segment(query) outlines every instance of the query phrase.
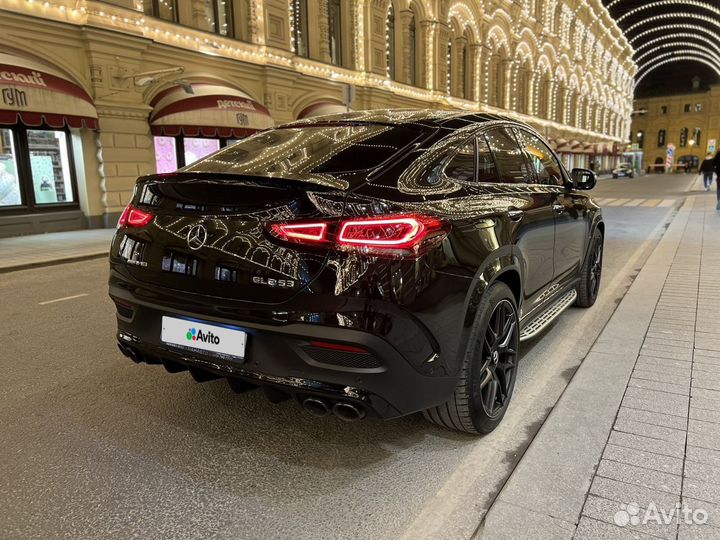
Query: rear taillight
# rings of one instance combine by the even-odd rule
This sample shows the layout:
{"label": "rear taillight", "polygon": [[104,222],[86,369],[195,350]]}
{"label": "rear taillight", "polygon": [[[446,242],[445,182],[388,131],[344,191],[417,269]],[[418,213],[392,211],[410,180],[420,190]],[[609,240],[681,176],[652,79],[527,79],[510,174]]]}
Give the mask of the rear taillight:
{"label": "rear taillight", "polygon": [[310,223],[274,224],[270,225],[270,232],[282,240],[300,243],[322,243],[327,242],[327,237],[328,223],[322,222]]}
{"label": "rear taillight", "polygon": [[[406,214],[379,217],[363,218],[340,221],[336,226],[330,222],[298,223],[276,223],[269,226],[270,233],[282,240],[308,245],[327,244],[333,242],[337,247],[346,251],[359,251],[365,253],[393,255],[408,255],[417,254],[418,250],[427,242],[443,235],[449,230],[448,223],[436,218],[417,214]],[[334,231],[334,237],[330,230]]]}
{"label": "rear taillight", "polygon": [[376,249],[408,249],[419,245],[430,235],[443,229],[443,224],[439,219],[418,215],[408,215],[377,218],[366,218],[342,222],[337,240],[338,245],[345,247],[361,247]]}
{"label": "rear taillight", "polygon": [[122,213],[118,222],[118,227],[143,227],[147,225],[153,220],[154,216],[153,214],[143,211],[129,204]]}

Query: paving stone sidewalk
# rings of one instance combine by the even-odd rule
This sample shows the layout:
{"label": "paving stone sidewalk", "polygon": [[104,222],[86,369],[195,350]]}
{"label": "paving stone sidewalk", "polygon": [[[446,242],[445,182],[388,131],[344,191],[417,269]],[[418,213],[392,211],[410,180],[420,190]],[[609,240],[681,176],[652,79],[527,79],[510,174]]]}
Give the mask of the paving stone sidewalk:
{"label": "paving stone sidewalk", "polygon": [[[720,538],[720,332],[716,323],[720,317],[720,215],[716,210],[714,193],[689,197],[663,236],[513,472],[486,515],[475,537],[481,540],[536,538],[567,540],[599,538],[675,539]],[[675,510],[679,506],[696,512],[703,524],[686,524],[684,514]],[[673,515],[666,524],[661,512]]]}
{"label": "paving stone sidewalk", "polygon": [[[697,197],[694,202],[687,224],[661,293],[584,505],[574,538],[662,538],[671,539],[720,538],[720,333],[717,322],[720,318],[720,217],[715,209],[714,197]],[[659,524],[661,510],[669,513],[679,506],[680,510],[670,522]]]}
{"label": "paving stone sidewalk", "polygon": [[111,229],[91,229],[86,230],[52,233],[6,238],[0,238],[0,272],[69,261],[105,255],[109,252],[110,242],[115,230]]}

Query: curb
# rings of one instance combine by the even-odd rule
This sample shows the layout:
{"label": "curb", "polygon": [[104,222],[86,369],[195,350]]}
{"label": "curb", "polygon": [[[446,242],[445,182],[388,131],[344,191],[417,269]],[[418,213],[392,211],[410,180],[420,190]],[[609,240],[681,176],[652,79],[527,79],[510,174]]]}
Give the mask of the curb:
{"label": "curb", "polygon": [[109,250],[106,249],[101,252],[93,253],[82,255],[63,257],[56,259],[43,260],[35,262],[25,263],[16,265],[0,266],[0,274],[45,267],[96,259],[107,257],[109,256]]}

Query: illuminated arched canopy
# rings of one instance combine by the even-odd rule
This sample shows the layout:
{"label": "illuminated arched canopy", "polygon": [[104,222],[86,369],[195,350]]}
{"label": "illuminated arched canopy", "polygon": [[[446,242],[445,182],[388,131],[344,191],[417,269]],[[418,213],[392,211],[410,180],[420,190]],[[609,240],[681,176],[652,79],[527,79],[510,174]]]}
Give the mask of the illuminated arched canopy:
{"label": "illuminated arched canopy", "polygon": [[636,91],[638,95],[650,93],[657,88],[666,91],[690,91],[692,78],[698,76],[704,84],[720,84],[720,43],[717,36],[720,36],[720,2],[716,0],[603,0],[603,2],[624,32],[635,51],[634,59],[637,64]]}

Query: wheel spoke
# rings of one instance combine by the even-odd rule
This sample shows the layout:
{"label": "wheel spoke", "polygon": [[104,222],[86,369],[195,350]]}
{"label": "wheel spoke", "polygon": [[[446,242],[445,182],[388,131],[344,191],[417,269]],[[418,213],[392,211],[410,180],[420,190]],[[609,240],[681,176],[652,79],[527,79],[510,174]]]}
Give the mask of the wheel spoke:
{"label": "wheel spoke", "polygon": [[494,378],[492,370],[488,366],[485,370],[483,379],[480,384],[480,388],[481,390],[485,388],[493,379]]}
{"label": "wheel spoke", "polygon": [[485,405],[486,411],[488,414],[492,414],[495,409],[495,403],[499,384],[497,380],[493,377],[491,381],[486,388],[484,397],[483,401]]}

